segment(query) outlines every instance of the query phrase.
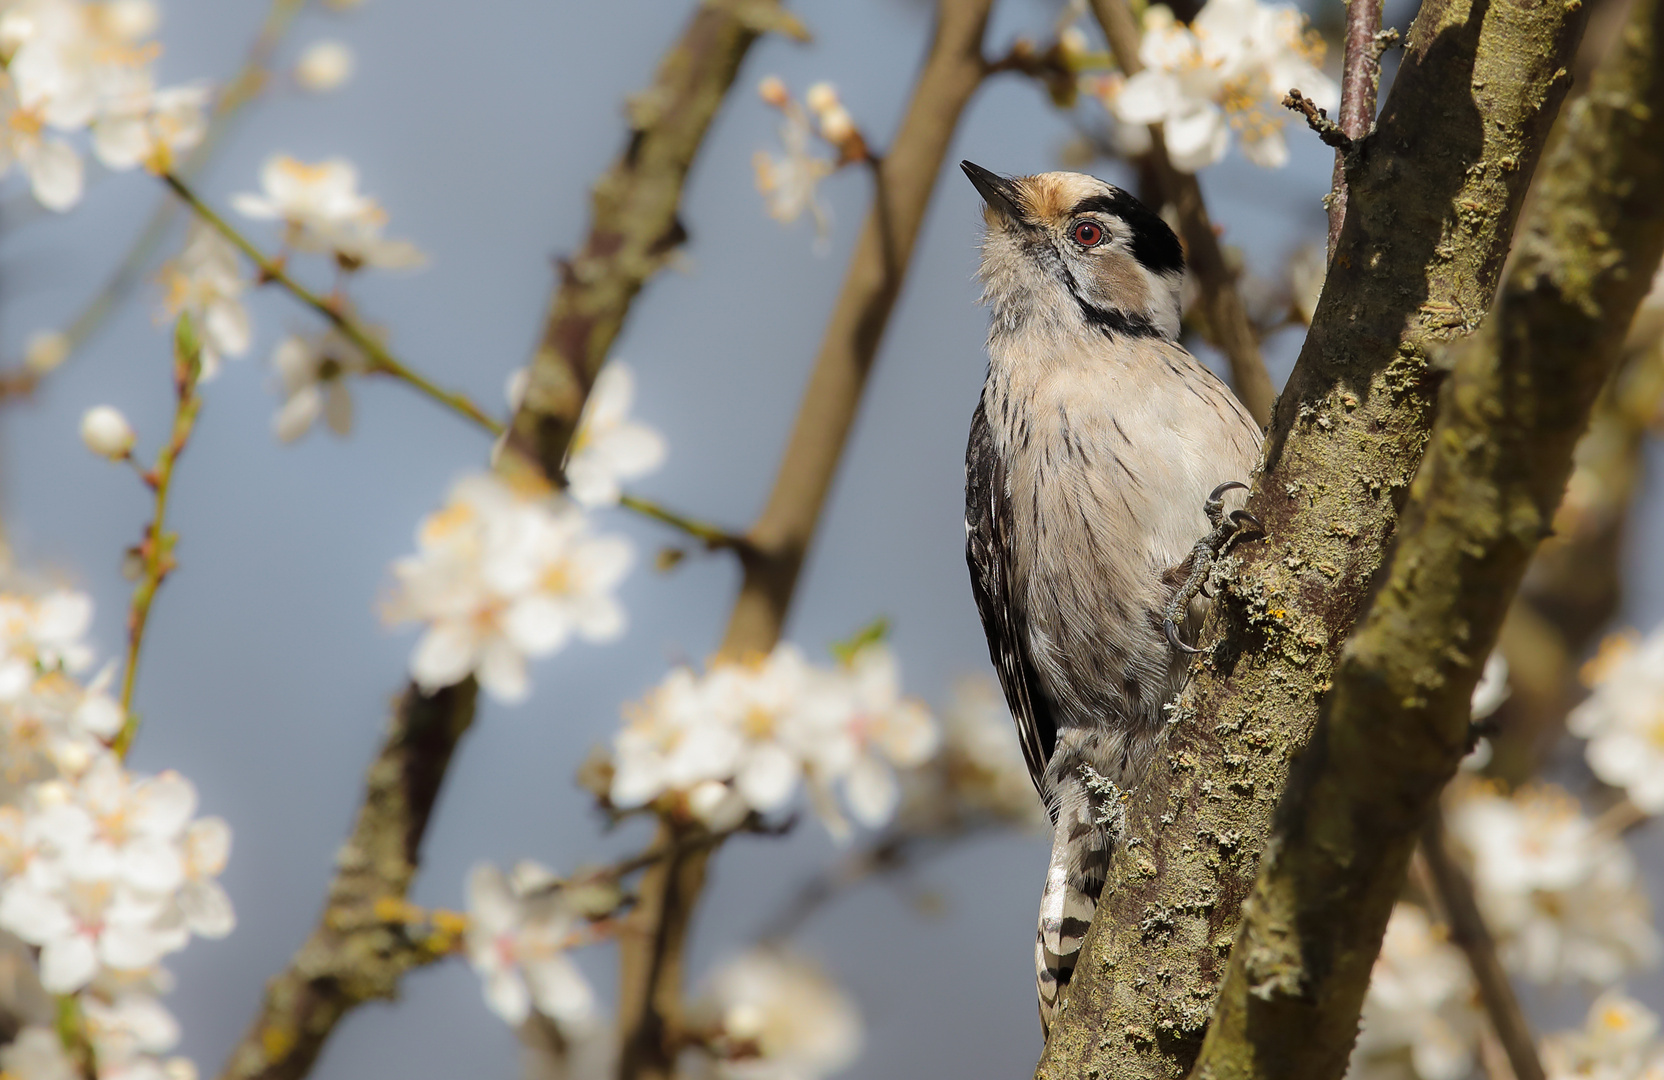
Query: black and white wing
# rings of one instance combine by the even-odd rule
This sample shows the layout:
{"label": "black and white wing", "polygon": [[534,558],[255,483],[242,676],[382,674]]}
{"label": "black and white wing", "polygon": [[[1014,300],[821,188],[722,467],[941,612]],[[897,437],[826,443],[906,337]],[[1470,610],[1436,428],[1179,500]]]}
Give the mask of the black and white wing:
{"label": "black and white wing", "polygon": [[1003,464],[996,452],[983,404],[979,402],[972,423],[966,458],[966,555],[974,594],[988,642],[991,659],[998,672],[1033,781],[1043,796],[1042,778],[1056,743],[1056,727],[1046,695],[1037,682],[1033,665],[1029,662],[1027,626],[1011,595],[1010,538],[1012,519]]}

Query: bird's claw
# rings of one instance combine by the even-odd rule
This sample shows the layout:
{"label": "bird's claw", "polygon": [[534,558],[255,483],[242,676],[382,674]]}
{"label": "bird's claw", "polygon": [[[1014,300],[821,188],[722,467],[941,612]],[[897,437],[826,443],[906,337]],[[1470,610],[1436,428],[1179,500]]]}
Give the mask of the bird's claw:
{"label": "bird's claw", "polygon": [[1177,623],[1185,617],[1191,600],[1199,594],[1210,595],[1206,589],[1207,579],[1215,560],[1233,538],[1246,528],[1262,535],[1265,531],[1263,524],[1253,515],[1245,510],[1232,511],[1228,516],[1224,513],[1223,495],[1230,490],[1248,490],[1248,484],[1236,481],[1229,481],[1216,486],[1204,502],[1204,512],[1214,528],[1195,545],[1191,559],[1191,569],[1186,580],[1174,594],[1164,614],[1163,628],[1168,644],[1175,650],[1194,655],[1207,651],[1187,645],[1179,636]]}
{"label": "bird's claw", "polygon": [[1218,485],[1208,496],[1204,503],[1204,510],[1211,523],[1217,528],[1223,520],[1223,495],[1230,490],[1238,489],[1247,490],[1247,485],[1241,482],[1230,481]]}
{"label": "bird's claw", "polygon": [[1177,625],[1172,618],[1166,618],[1163,623],[1165,635],[1170,646],[1176,650],[1191,654],[1202,654],[1205,650],[1193,647],[1183,642],[1178,633]]}

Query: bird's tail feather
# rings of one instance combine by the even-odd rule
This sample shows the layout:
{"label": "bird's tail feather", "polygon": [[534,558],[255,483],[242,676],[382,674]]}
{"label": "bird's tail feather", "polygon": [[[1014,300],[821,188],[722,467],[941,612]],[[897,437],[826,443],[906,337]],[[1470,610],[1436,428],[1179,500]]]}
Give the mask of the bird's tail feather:
{"label": "bird's tail feather", "polygon": [[1071,977],[1105,882],[1100,866],[1108,850],[1100,851],[1104,839],[1091,823],[1065,817],[1055,826],[1054,841],[1041,903],[1035,946],[1036,985],[1042,1030],[1048,1032],[1060,999]]}

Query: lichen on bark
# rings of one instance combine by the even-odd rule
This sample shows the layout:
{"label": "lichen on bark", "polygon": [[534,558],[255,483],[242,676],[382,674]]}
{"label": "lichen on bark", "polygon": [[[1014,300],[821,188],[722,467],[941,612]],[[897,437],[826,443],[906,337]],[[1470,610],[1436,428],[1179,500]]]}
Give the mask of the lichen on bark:
{"label": "lichen on bark", "polygon": [[[1524,192],[1563,94],[1583,15],[1577,5],[1498,0],[1431,0],[1423,5],[1376,131],[1359,144],[1349,165],[1350,207],[1314,322],[1268,432],[1266,462],[1248,506],[1266,524],[1267,539],[1237,546],[1219,576],[1222,591],[1203,637],[1217,643],[1173,709],[1165,756],[1129,800],[1125,841],[1036,1076],[1050,1080],[1090,1077],[1167,1078],[1186,1076],[1198,1052],[1292,756],[1307,742],[1344,640],[1367,601],[1427,442],[1446,346],[1474,330],[1492,298]],[[1263,986],[1294,975],[1272,962],[1260,972]]]}

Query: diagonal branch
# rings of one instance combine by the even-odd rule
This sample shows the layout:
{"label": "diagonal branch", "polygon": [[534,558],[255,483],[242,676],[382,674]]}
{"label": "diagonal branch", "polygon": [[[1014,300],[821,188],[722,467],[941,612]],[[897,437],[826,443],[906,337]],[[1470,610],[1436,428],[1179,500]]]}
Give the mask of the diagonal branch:
{"label": "diagonal branch", "polygon": [[[1202,312],[1210,341],[1224,353],[1229,361],[1233,389],[1256,422],[1263,426],[1270,418],[1275,394],[1259,350],[1258,340],[1236,285],[1236,276],[1226,263],[1196,177],[1173,166],[1167,152],[1161,125],[1150,125],[1151,147],[1148,158],[1163,198],[1176,207],[1189,266],[1200,284]],[[1139,55],[1140,32],[1127,0],[1092,0],[1092,5],[1120,68],[1129,77],[1144,68]]]}
{"label": "diagonal branch", "polygon": [[[834,476],[960,114],[986,74],[981,39],[993,0],[939,0],[934,40],[891,150],[873,165],[877,190],[853,253],[767,504],[747,536],[752,550],[742,553],[744,576],[721,649],[731,657],[766,652],[778,641],[795,586]],[[712,851],[653,866],[641,881],[639,915],[644,931],[621,939],[620,1025],[623,1080],[660,1080],[673,1074],[680,1010],[683,949]]]}
{"label": "diagonal branch", "polygon": [[[457,743],[473,720],[476,685],[472,679],[429,696],[408,685],[398,701],[387,736],[372,766],[352,837],[344,847],[319,924],[286,969],[269,982],[260,1012],[229,1058],[221,1080],[294,1080],[307,1074],[330,1033],[346,1012],[368,1000],[394,997],[403,973],[430,960],[429,950],[373,919],[375,900],[403,900],[412,882],[429,814]],[[556,475],[599,363],[641,286],[683,235],[679,225],[656,232],[646,259],[638,228],[675,220],[684,180],[714,114],[732,84],[741,60],[760,31],[788,18],[773,0],[752,0],[747,4],[703,4],[662,60],[652,86],[638,98],[624,152],[597,186],[589,241],[551,302],[554,315],[579,311],[597,330],[584,339],[597,347],[586,379],[551,396],[548,368],[561,366],[559,355],[541,352],[514,430],[538,433],[537,448]],[[550,325],[571,326],[565,315]]]}
{"label": "diagonal branch", "polygon": [[[1176,703],[1163,763],[1143,780],[1127,805],[1126,836],[1038,1074],[1056,1080],[1086,1076],[1094,1068],[1123,1080],[1184,1077],[1199,1047],[1292,756],[1307,741],[1333,677],[1340,647],[1364,607],[1427,442],[1440,375],[1433,357],[1475,324],[1494,293],[1524,191],[1567,85],[1564,70],[1580,31],[1580,14],[1523,0],[1428,0],[1377,130],[1360,145],[1350,211],[1316,317],[1268,434],[1266,464],[1248,507],[1267,526],[1268,540],[1237,549],[1203,635],[1218,644]],[[1487,86],[1476,102],[1473,82]]]}
{"label": "diagonal branch", "polygon": [[1457,361],[1425,464],[1417,477],[1388,574],[1341,659],[1316,737],[1291,774],[1236,942],[1196,1073],[1219,1078],[1338,1077],[1344,1068],[1374,957],[1416,841],[1467,746],[1470,695],[1516,586],[1550,522],[1570,471],[1572,451],[1664,250],[1664,210],[1654,196],[1664,181],[1664,1],[1636,0],[1619,47],[1601,70],[1590,93],[1573,106],[1537,194],[1518,260],[1483,331]]}
{"label": "diagonal branch", "polygon": [[559,282],[550,302],[542,338],[530,364],[524,400],[511,425],[510,444],[540,465],[545,475],[558,480],[590,390],[636,294],[688,238],[679,214],[682,188],[696,153],[751,44],[764,31],[777,29],[801,40],[808,35],[775,0],[731,0],[701,3],[680,38],[662,58],[652,86],[629,101],[630,136],[623,154],[592,188],[590,230],[579,252],[559,263]]}
{"label": "diagonal branch", "polygon": [[1416,880],[1424,879],[1450,931],[1451,940],[1462,950],[1474,975],[1481,1000],[1516,1080],[1546,1080],[1533,1032],[1497,954],[1494,941],[1480,911],[1471,880],[1449,851],[1443,817],[1436,807],[1421,833],[1421,846],[1416,858]]}

